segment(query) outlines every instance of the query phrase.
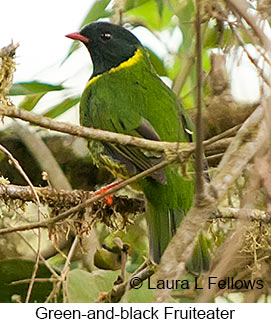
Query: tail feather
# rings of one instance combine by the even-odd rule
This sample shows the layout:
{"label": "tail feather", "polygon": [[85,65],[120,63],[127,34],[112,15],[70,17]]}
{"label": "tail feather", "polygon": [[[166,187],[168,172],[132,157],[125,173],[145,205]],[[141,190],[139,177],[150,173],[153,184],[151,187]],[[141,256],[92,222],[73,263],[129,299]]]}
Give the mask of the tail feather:
{"label": "tail feather", "polygon": [[154,263],[159,263],[164,252],[168,244],[176,232],[177,226],[180,221],[180,217],[177,213],[170,209],[166,210],[165,209],[157,208],[148,201],[146,201],[146,208],[148,221],[149,231],[149,238],[150,258]]}
{"label": "tail feather", "polygon": [[[181,218],[180,213],[172,210],[168,210],[168,212],[162,212],[154,207],[150,202],[146,201],[149,230],[149,237],[150,259],[155,263],[159,264],[162,256],[168,244],[176,232],[178,226]],[[191,258],[187,265],[187,270],[195,275],[208,270],[210,266],[210,259],[209,248],[207,239],[201,231],[199,237]]]}
{"label": "tail feather", "polygon": [[208,271],[210,267],[210,258],[208,240],[205,236],[202,230],[199,234],[198,240],[195,247],[192,255],[190,260],[187,264],[187,270],[195,275],[197,275],[201,273],[201,272]]}

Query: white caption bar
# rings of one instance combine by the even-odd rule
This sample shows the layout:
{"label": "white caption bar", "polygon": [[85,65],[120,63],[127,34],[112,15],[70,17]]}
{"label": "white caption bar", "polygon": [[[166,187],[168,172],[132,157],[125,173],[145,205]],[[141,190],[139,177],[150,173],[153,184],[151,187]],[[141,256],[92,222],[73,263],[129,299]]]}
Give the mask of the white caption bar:
{"label": "white caption bar", "polygon": [[161,322],[167,321],[172,322],[186,321],[187,322],[231,322],[235,323],[246,322],[264,322],[266,318],[270,316],[271,304],[237,304],[221,303],[209,304],[205,303],[199,304],[170,303],[164,304],[159,303],[155,304],[146,303],[138,304],[95,304],[38,304],[0,304],[1,321],[6,322],[13,320],[23,320],[28,323],[37,322],[66,322],[70,321],[83,322],[112,322],[113,320],[129,322],[138,322],[142,320]]}

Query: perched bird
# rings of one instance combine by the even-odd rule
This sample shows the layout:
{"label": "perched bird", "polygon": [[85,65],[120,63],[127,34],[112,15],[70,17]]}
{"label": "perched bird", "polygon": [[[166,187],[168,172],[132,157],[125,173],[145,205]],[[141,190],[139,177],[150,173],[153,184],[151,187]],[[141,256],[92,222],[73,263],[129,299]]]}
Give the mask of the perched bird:
{"label": "perched bird", "polygon": [[[173,142],[180,141],[184,142],[189,140],[189,132],[187,131],[189,120],[186,116],[180,101],[170,88],[165,85],[159,77],[152,66],[147,53],[138,39],[128,30],[120,26],[105,22],[95,22],[84,27],[80,32],[67,35],[71,39],[81,41],[86,47],[90,54],[93,65],[93,73],[88,82],[82,95],[80,105],[80,121],[81,125],[149,139]],[[159,263],[161,257],[180,222],[191,206],[194,192],[194,179],[183,177],[178,165],[171,165],[151,174],[147,177],[138,181],[138,185],[144,193],[146,201],[146,211],[149,228],[150,244],[150,257],[154,262]],[[163,154],[152,153],[135,147],[130,147],[104,142],[93,142],[92,147],[92,153],[97,164],[105,167],[119,178],[126,178],[148,169],[164,159]]]}

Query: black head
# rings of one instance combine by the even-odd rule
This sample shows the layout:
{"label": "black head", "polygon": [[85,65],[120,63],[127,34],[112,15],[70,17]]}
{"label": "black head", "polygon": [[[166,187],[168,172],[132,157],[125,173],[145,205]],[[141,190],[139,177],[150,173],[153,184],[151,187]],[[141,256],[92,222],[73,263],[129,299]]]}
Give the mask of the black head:
{"label": "black head", "polygon": [[73,33],[66,36],[70,38],[82,41],[87,48],[91,56],[94,67],[93,76],[109,71],[111,68],[116,66],[132,57],[137,49],[142,46],[138,39],[130,32],[121,26],[105,22],[96,22],[86,26],[78,33]]}

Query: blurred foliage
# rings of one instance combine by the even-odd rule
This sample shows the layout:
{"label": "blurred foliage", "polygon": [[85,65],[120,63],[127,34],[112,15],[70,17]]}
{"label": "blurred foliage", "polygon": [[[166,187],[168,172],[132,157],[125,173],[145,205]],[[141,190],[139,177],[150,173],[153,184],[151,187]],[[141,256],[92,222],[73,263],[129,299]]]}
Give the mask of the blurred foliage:
{"label": "blurred foliage", "polygon": [[[14,282],[31,278],[34,267],[34,262],[29,260],[19,259],[10,259],[6,260],[0,260],[0,303],[17,302],[15,301],[23,302],[26,296],[28,288],[29,282],[22,282],[15,285],[11,285],[12,282]],[[30,302],[44,302],[49,295],[52,289],[52,284],[48,281],[43,282],[39,282],[35,283],[33,290],[31,294]],[[49,278],[51,275],[51,273],[45,265],[40,265],[36,277],[39,278]]]}
{"label": "blurred foliage", "polygon": [[73,97],[69,98],[64,99],[61,103],[60,103],[54,106],[47,111],[44,115],[46,117],[52,118],[52,119],[57,117],[71,108],[76,105],[80,101],[80,97],[71,98]]}
{"label": "blurred foliage", "polygon": [[[23,100],[22,100],[18,106],[19,108],[24,109],[29,111],[33,110],[42,97],[48,93],[55,91],[62,91],[66,89],[60,84],[56,85],[38,82],[39,81],[34,81],[30,82],[22,82],[13,84],[10,90],[10,96],[24,96]],[[81,98],[77,97],[75,98],[67,98],[62,101],[56,105],[50,108],[45,114],[46,117],[54,118],[60,115],[78,103]]]}
{"label": "blurred foliage", "polygon": [[54,85],[45,83],[37,82],[39,81],[35,81],[31,82],[22,82],[13,84],[13,85],[10,90],[10,94],[11,96],[22,95],[26,95],[43,94],[47,93],[51,91],[57,91],[64,90],[64,87],[61,85]]}
{"label": "blurred foliage", "polygon": [[90,273],[80,269],[76,269],[69,272],[67,279],[67,294],[69,302],[76,303],[87,303],[96,302],[99,298],[102,292],[108,292],[112,289],[113,283],[117,280],[118,272],[116,271],[105,270],[105,271],[100,270],[94,271]]}

